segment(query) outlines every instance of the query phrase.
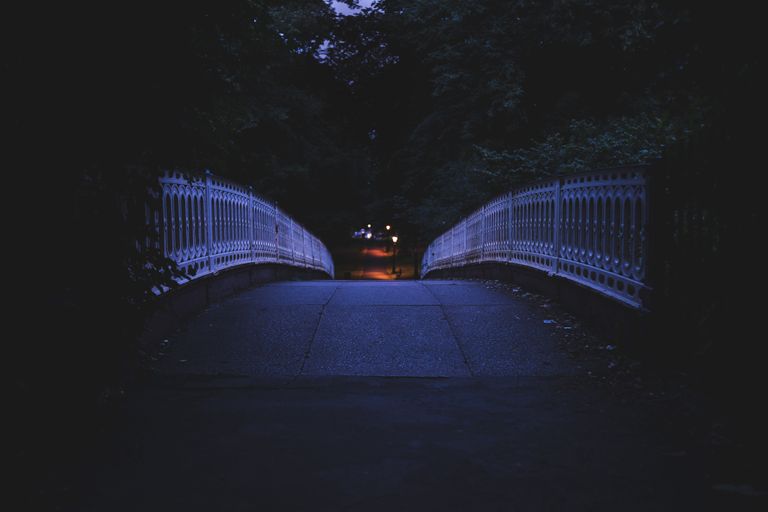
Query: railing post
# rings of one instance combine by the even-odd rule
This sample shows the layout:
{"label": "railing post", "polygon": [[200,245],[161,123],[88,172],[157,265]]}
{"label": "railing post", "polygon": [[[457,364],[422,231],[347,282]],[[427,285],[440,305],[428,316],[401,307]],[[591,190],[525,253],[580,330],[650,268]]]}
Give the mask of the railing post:
{"label": "railing post", "polygon": [[312,235],[308,233],[309,237],[309,260],[307,264],[307,266],[314,268],[315,267],[314,252],[314,240]]}
{"label": "railing post", "polygon": [[552,221],[553,231],[553,255],[550,274],[554,275],[558,273],[560,254],[560,246],[561,242],[560,237],[561,200],[562,179],[563,178],[555,179],[554,188],[554,204],[553,213],[554,217]]}
{"label": "railing post", "polygon": [[289,218],[290,224],[289,231],[290,235],[291,247],[291,255],[292,261],[295,265],[296,259],[295,243],[294,228],[294,223],[292,217],[290,220]]}
{"label": "railing post", "polygon": [[481,262],[485,261],[485,249],[486,227],[486,213],[485,211],[486,209],[484,204],[481,208],[481,249],[480,260]]}
{"label": "railing post", "polygon": [[172,258],[173,256],[169,250],[170,230],[168,225],[172,223],[171,216],[170,205],[171,201],[166,201],[166,184],[163,182],[161,193],[161,202],[162,218],[163,222],[162,227],[162,252],[164,257]]}
{"label": "railing post", "polygon": [[509,262],[512,258],[513,244],[513,193],[509,192],[507,200],[508,206],[508,234],[507,255],[507,259]]}
{"label": "railing post", "polygon": [[205,170],[205,209],[206,233],[206,248],[208,259],[208,268],[211,273],[215,273],[215,262],[213,256],[213,220],[212,197],[211,187],[212,185],[212,174],[209,170]]}
{"label": "railing post", "polygon": [[275,229],[274,227],[275,237],[275,261],[279,263],[280,258],[279,237],[279,214],[277,202],[276,201],[273,203],[274,219],[274,223]]}
{"label": "railing post", "polygon": [[249,202],[248,206],[249,210],[248,219],[249,224],[248,227],[248,234],[250,253],[250,259],[252,263],[256,261],[255,250],[256,245],[255,232],[255,228],[256,224],[254,203],[254,199],[253,188],[249,186]]}
{"label": "railing post", "polygon": [[465,217],[464,221],[463,219],[464,225],[464,254],[462,258],[463,261],[466,262],[468,255],[469,249],[468,245],[468,241],[469,223],[467,222],[467,218]]}
{"label": "railing post", "polygon": [[303,267],[307,267],[306,249],[305,242],[304,229],[302,225],[301,233],[302,241],[301,245],[302,249],[302,255]]}

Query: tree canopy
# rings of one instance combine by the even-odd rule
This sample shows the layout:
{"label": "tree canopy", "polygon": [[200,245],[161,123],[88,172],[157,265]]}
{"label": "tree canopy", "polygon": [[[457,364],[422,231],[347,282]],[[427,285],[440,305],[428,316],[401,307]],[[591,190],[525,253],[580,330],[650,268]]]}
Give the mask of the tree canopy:
{"label": "tree canopy", "polygon": [[[331,63],[357,94],[364,127],[377,135],[371,146],[377,170],[375,193],[382,203],[427,239],[489,196],[536,177],[600,167],[649,162],[660,157],[666,149],[707,126],[719,115],[728,81],[756,71],[755,48],[749,45],[749,36],[735,30],[744,20],[723,18],[717,9],[686,2],[503,1],[464,2],[459,0],[382,0],[362,16],[339,20],[345,31],[334,34],[343,41],[333,47]],[[708,30],[716,25],[728,39],[710,37]]]}
{"label": "tree canopy", "polygon": [[665,149],[707,126],[726,108],[734,80],[744,81],[755,72],[757,51],[751,44],[753,20],[695,2],[480,0],[381,0],[351,16],[341,16],[324,0],[228,0],[221,2],[138,2],[114,7],[96,3],[54,7],[43,16],[28,13],[31,24],[6,36],[19,52],[10,65],[12,91],[35,100],[13,106],[22,126],[53,140],[57,161],[75,170],[71,177],[126,166],[154,169],[211,170],[246,183],[275,199],[325,237],[345,232],[362,217],[388,219],[408,225],[422,242],[484,199],[520,182],[561,172],[649,161],[660,157]]}

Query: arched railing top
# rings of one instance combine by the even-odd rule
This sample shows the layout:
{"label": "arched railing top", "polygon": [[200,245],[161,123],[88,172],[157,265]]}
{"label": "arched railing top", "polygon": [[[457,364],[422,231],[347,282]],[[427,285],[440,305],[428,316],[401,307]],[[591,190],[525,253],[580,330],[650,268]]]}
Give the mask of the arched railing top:
{"label": "arched railing top", "polygon": [[431,243],[426,250],[422,262],[421,277],[435,270],[486,262],[512,263],[538,269],[582,284],[634,307],[642,307],[646,288],[648,201],[648,180],[646,167],[630,167],[562,177],[525,186],[493,200],[462,220]]}
{"label": "arched railing top", "polygon": [[196,176],[168,172],[160,178],[160,201],[158,207],[148,212],[149,220],[158,235],[157,240],[164,255],[172,260],[193,279],[234,266],[251,263],[276,263],[323,271],[333,278],[334,266],[330,252],[321,241],[271,202],[255,194],[251,189],[213,175]]}

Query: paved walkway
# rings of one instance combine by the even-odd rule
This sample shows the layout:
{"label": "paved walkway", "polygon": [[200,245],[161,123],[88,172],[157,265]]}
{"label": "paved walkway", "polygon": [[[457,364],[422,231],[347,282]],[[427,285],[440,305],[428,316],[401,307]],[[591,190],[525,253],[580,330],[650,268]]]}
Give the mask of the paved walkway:
{"label": "paved walkway", "polygon": [[718,490],[711,461],[682,430],[671,427],[665,411],[642,403],[622,404],[596,387],[559,348],[556,332],[541,308],[505,292],[476,282],[327,282],[274,283],[245,292],[202,313],[172,342],[153,382],[126,406],[116,433],[106,439],[99,458],[89,462],[81,510],[129,511],[384,510],[685,510],[734,509],[750,503]]}
{"label": "paved walkway", "polygon": [[423,377],[522,376],[562,375],[572,373],[572,369],[557,350],[552,328],[546,325],[540,313],[529,305],[499,291],[490,290],[478,283],[462,283],[458,281],[412,281],[390,282],[360,281],[320,281],[272,284],[255,289],[213,307],[194,321],[180,339],[174,341],[173,350],[163,362],[162,371],[169,374],[226,375],[262,377],[349,376]]}

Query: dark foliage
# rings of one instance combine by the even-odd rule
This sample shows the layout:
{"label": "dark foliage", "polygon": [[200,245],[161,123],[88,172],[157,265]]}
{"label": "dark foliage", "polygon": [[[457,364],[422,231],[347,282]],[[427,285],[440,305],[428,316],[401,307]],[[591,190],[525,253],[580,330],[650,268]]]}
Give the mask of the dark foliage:
{"label": "dark foliage", "polygon": [[[336,36],[365,43],[339,45],[332,62],[355,89],[367,130],[377,134],[372,147],[378,166],[376,189],[383,209],[403,213],[418,235],[426,241],[485,199],[515,185],[548,174],[654,161],[669,148],[707,126],[718,112],[724,109],[723,85],[751,59],[749,37],[739,32],[740,19],[723,17],[718,10],[690,2],[556,2],[419,0],[415,1],[383,0],[366,17],[344,20],[351,26]],[[722,38],[708,33],[716,26]]]}

